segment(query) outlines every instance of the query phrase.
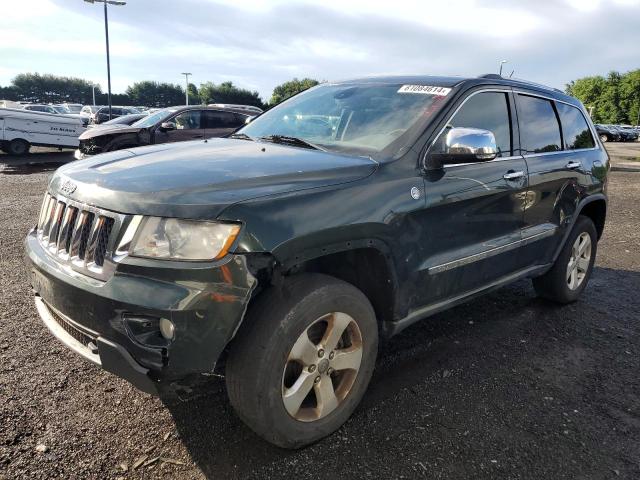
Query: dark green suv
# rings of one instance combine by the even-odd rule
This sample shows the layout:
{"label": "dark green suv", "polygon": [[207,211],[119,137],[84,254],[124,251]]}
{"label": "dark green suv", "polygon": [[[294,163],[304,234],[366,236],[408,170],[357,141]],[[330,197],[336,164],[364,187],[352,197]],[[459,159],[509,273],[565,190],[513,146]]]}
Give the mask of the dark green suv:
{"label": "dark green suv", "polygon": [[59,168],[48,186],[37,225],[26,238],[27,259],[39,314],[51,332],[74,351],[148,392],[160,394],[172,383],[215,371],[225,373],[230,401],[246,424],[267,440],[283,447],[301,447],[337,430],[359,404],[374,369],[379,339],[387,339],[418,320],[514,281],[531,277],[539,294],[561,303],[574,302],[588,284],[605,221],[608,157],[581,103],[555,89],[489,75],[480,78],[406,77],[371,78],[319,85],[264,113],[230,137],[144,147],[107,153]]}

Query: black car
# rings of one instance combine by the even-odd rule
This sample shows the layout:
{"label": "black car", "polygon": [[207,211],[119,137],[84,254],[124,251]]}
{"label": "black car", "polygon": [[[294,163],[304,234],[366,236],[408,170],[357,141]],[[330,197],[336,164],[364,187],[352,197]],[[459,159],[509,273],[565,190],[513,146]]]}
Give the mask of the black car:
{"label": "black car", "polygon": [[250,115],[246,113],[226,109],[197,106],[167,108],[145,116],[125,129],[119,124],[110,128],[89,129],[79,136],[79,147],[75,155],[78,160],[87,156],[105,152],[159,143],[179,142],[191,140],[225,136],[230,134],[246,123]]}
{"label": "black car", "polygon": [[612,141],[621,141],[622,137],[620,133],[610,125],[594,124],[597,134],[602,142],[604,143]]}
{"label": "black car", "polygon": [[531,278],[539,295],[562,304],[576,301],[589,281],[606,218],[609,160],[581,103],[557,90],[488,74],[478,78],[416,76],[375,78],[320,84],[267,111],[230,137],[115,151],[61,167],[50,180],[40,215],[24,244],[38,312],[52,333],[74,351],[147,392],[164,395],[175,380],[184,385],[199,374],[224,373],[232,405],[247,424],[270,443],[289,448],[304,446],[330,434],[346,421],[362,399],[374,369],[379,342],[396,334],[415,322],[517,280]]}
{"label": "black car", "polygon": [[636,129],[630,126],[615,125],[613,126],[620,135],[622,141],[636,141],[638,138],[638,133]]}
{"label": "black car", "polygon": [[146,113],[137,113],[135,114],[129,114],[117,117],[100,124],[93,124],[88,127],[90,128],[107,128],[114,125],[129,126],[138,121],[148,116]]}
{"label": "black car", "polygon": [[109,106],[99,108],[95,113],[93,113],[90,118],[90,123],[95,124],[100,124],[121,116],[140,113],[135,107],[117,106],[112,106],[111,111],[111,117],[109,111]]}

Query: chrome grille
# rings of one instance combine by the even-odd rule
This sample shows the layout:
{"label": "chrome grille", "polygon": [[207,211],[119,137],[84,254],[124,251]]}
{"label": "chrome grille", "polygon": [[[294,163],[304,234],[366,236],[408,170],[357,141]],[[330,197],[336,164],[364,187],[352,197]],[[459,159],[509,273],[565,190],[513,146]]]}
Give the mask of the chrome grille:
{"label": "chrome grille", "polygon": [[78,203],[59,196],[55,197],[47,193],[44,199],[38,222],[37,233],[40,244],[61,263],[67,264],[74,270],[101,280],[107,280],[113,272],[113,263],[108,262],[112,257],[114,239],[125,216]]}

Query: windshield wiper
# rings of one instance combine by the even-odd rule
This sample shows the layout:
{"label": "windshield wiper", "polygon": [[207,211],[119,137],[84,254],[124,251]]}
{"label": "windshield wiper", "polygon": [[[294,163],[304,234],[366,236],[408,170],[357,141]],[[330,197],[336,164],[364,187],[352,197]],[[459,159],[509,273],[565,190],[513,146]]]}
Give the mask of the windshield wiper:
{"label": "windshield wiper", "polygon": [[283,144],[295,146],[323,151],[327,151],[325,149],[317,145],[300,138],[291,136],[279,135],[270,135],[258,138],[261,140],[279,144]]}
{"label": "windshield wiper", "polygon": [[228,136],[230,137],[227,138],[232,138],[244,140],[254,141],[254,139],[244,133],[234,133]]}

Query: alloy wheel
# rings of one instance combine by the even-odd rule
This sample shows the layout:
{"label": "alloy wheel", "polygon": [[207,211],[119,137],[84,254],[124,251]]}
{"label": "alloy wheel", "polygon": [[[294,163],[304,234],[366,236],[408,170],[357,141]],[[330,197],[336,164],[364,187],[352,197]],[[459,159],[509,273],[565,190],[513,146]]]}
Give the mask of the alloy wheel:
{"label": "alloy wheel", "polygon": [[338,408],[348,395],[356,379],[361,364],[363,352],[362,337],[359,327],[352,317],[342,312],[332,312],[317,319],[298,337],[289,354],[284,368],[282,380],[282,397],[285,408],[291,417],[303,422],[310,422],[323,418]]}
{"label": "alloy wheel", "polygon": [[590,265],[592,245],[590,235],[584,231],[576,239],[573,245],[570,259],[569,260],[567,268],[567,274],[566,278],[569,289],[575,290],[583,283]]}

